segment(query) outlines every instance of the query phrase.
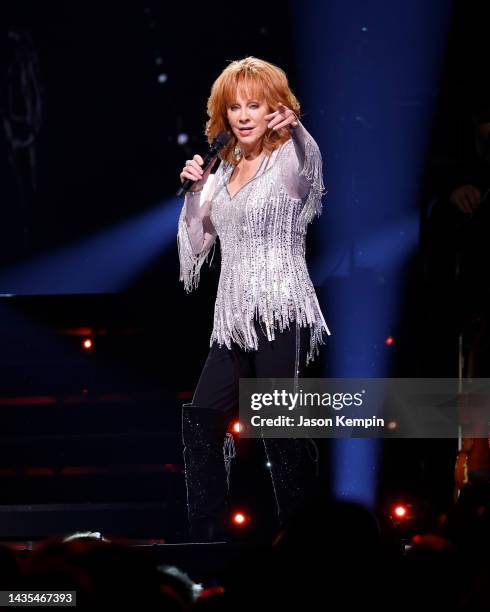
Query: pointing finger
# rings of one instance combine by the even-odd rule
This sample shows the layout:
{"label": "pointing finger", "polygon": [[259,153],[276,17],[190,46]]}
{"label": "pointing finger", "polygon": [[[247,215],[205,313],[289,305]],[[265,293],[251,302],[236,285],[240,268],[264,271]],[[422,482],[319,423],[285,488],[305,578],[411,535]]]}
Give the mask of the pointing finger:
{"label": "pointing finger", "polygon": [[264,119],[268,120],[272,118],[277,115],[279,111],[274,111],[276,112],[273,112],[264,116]]}
{"label": "pointing finger", "polygon": [[279,123],[280,124],[275,125],[273,129],[277,130],[277,131],[282,128],[285,127],[290,124],[290,121],[288,120],[284,121]]}

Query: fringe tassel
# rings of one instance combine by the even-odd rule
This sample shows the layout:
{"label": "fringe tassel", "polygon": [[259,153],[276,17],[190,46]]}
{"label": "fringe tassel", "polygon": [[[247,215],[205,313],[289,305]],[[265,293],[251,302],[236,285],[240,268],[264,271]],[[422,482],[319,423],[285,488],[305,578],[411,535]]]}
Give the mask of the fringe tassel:
{"label": "fringe tassel", "polygon": [[236,457],[236,450],[233,435],[227,431],[224,443],[223,450],[224,459],[226,474],[228,492],[230,489],[230,484],[231,464],[232,460]]}
{"label": "fringe tassel", "polygon": [[329,329],[322,326],[315,325],[311,328],[310,343],[310,349],[307,355],[306,361],[306,365],[314,361],[315,357],[319,355],[319,344],[326,344],[322,334],[326,333],[330,335]]}
{"label": "fringe tassel", "polygon": [[311,185],[302,213],[305,220],[306,224],[310,223],[315,217],[319,217],[322,213],[322,198],[326,193],[323,178],[323,167],[321,154],[317,144],[309,134],[305,134],[305,154],[303,167],[299,176],[304,176]]}
{"label": "fringe tassel", "polygon": [[193,252],[184,218],[184,206],[181,211],[178,225],[177,242],[180,265],[180,273],[179,280],[183,281],[186,292],[190,292],[198,287],[200,279],[200,271],[204,262],[207,261],[212,248],[211,260],[209,266],[213,262],[216,240],[203,251],[196,256]]}

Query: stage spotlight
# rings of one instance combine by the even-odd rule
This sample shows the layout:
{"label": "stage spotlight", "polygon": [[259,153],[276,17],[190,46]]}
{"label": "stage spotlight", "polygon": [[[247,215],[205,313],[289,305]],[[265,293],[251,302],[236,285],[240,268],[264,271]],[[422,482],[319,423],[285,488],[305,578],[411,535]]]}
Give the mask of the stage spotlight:
{"label": "stage spotlight", "polygon": [[82,348],[87,351],[89,351],[93,349],[94,343],[93,345],[93,340],[90,338],[85,338],[82,342]]}
{"label": "stage spotlight", "polygon": [[163,84],[167,82],[168,78],[167,74],[164,73],[160,73],[158,76],[158,82]]}
{"label": "stage spotlight", "polygon": [[238,511],[233,514],[232,518],[232,522],[235,526],[239,527],[243,527],[247,525],[248,524],[250,519],[246,513],[239,511]]}
{"label": "stage spotlight", "polygon": [[177,142],[179,145],[183,145],[187,143],[189,139],[189,138],[188,134],[184,133],[180,133],[177,137]]}
{"label": "stage spotlight", "polygon": [[266,466],[267,468],[271,468],[272,466],[271,462],[267,461]]}
{"label": "stage spotlight", "polygon": [[388,336],[385,341],[385,343],[388,347],[389,346],[393,345],[394,341],[394,340],[393,336]]}
{"label": "stage spotlight", "polygon": [[230,427],[230,431],[237,434],[241,432],[242,430],[242,426],[240,422],[238,421],[233,421]]}
{"label": "stage spotlight", "polygon": [[391,520],[397,525],[411,521],[414,518],[413,507],[411,504],[401,503],[397,503],[392,506],[390,516]]}
{"label": "stage spotlight", "polygon": [[394,511],[395,516],[396,516],[399,518],[405,518],[407,514],[407,510],[405,506],[397,506]]}

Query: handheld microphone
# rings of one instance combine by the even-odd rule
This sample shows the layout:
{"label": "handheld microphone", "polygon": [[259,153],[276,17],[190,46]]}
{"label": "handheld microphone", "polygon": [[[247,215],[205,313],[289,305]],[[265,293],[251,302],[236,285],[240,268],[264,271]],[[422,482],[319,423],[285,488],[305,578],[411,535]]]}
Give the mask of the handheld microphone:
{"label": "handheld microphone", "polygon": [[[203,172],[206,172],[212,162],[219,152],[229,141],[231,137],[227,132],[220,132],[210,144],[209,149],[203,157]],[[191,179],[187,179],[181,186],[177,192],[177,196],[180,196],[184,194],[191,188],[195,181]]]}

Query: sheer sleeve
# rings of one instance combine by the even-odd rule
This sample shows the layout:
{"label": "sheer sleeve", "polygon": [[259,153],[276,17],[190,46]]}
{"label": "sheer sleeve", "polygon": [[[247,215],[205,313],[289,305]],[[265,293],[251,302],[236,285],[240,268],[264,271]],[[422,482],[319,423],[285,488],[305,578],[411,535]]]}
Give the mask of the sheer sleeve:
{"label": "sheer sleeve", "polygon": [[291,141],[287,143],[287,150],[283,170],[283,178],[290,197],[295,198],[306,198],[303,211],[308,224],[316,216],[320,216],[322,211],[322,197],[325,193],[323,178],[323,168],[321,152],[316,142],[299,120],[298,127],[290,129],[291,135]]}
{"label": "sheer sleeve", "polygon": [[[193,196],[186,194],[179,218],[177,240],[180,265],[180,275],[179,280],[183,281],[185,290],[189,292],[198,287],[200,278],[200,271],[204,262],[208,260],[211,249],[216,243],[217,233],[210,218],[212,201],[216,180],[221,170],[221,164],[215,174],[210,174],[201,193]],[[211,258],[210,264],[214,256],[214,248]]]}

